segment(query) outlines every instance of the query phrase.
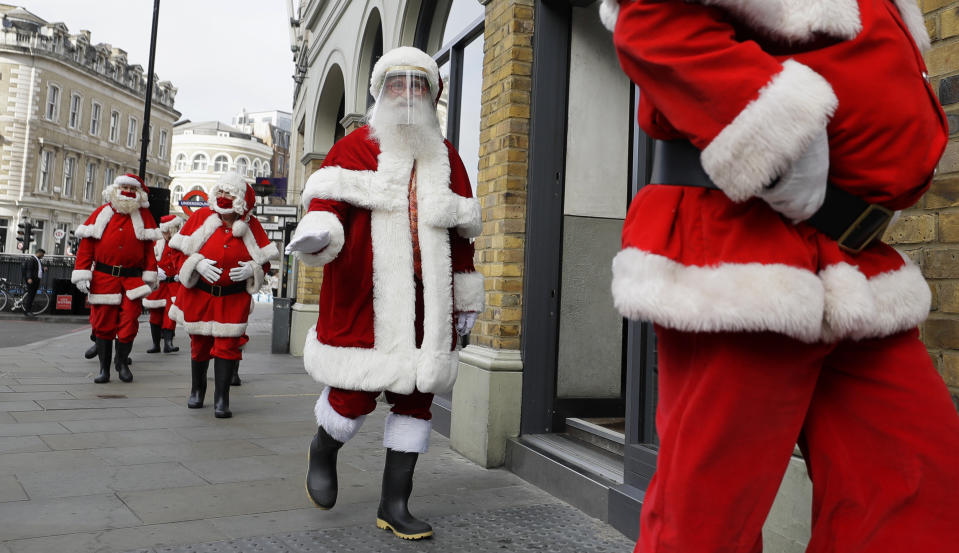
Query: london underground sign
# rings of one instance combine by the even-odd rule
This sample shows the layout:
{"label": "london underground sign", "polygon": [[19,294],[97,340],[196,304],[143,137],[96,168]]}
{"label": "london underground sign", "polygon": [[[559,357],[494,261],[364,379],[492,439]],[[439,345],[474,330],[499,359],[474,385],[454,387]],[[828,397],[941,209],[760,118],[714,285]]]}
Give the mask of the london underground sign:
{"label": "london underground sign", "polygon": [[183,198],[177,203],[188,216],[193,214],[196,209],[208,206],[208,196],[203,190],[192,190],[183,196]]}

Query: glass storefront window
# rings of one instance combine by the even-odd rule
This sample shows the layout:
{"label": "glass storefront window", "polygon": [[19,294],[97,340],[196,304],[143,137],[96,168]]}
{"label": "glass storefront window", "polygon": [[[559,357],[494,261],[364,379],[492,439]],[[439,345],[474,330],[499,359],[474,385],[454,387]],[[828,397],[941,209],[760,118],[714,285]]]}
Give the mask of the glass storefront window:
{"label": "glass storefront window", "polygon": [[465,165],[475,197],[478,175],[481,101],[483,68],[484,40],[481,33],[476,39],[465,47],[463,53],[463,77],[460,88],[459,132],[457,144],[459,153]]}

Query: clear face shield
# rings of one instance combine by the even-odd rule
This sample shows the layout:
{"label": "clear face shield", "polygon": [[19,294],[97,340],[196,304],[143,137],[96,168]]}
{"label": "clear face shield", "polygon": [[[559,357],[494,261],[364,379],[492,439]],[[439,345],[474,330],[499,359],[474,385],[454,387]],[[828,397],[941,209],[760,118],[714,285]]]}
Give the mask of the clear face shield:
{"label": "clear face shield", "polygon": [[376,102],[376,111],[374,115],[379,124],[412,125],[420,125],[430,121],[426,116],[429,110],[433,110],[432,96],[426,71],[419,68],[406,67],[391,69],[385,76],[384,83]]}

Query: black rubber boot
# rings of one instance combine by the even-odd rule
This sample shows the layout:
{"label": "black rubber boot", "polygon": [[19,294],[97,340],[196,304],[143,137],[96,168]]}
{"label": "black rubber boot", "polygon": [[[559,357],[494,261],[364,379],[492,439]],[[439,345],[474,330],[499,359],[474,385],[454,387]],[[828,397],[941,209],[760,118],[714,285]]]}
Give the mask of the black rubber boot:
{"label": "black rubber boot", "polygon": [[412,491],[412,484],[413,474],[418,455],[414,452],[403,452],[387,449],[387,453],[382,486],[381,499],[377,514],[377,528],[390,530],[398,537],[410,540],[416,540],[433,536],[432,527],[427,523],[414,517],[408,510],[408,500]]}
{"label": "black rubber boot", "polygon": [[132,382],[133,376],[129,368],[129,359],[128,357],[132,349],[133,342],[125,343],[116,340],[116,346],[115,367],[117,371],[119,379],[123,382]]}
{"label": "black rubber boot", "polygon": [[163,353],[171,353],[178,352],[179,348],[173,345],[172,341],[174,336],[174,331],[171,329],[162,329],[162,335],[164,344],[163,345]]}
{"label": "black rubber boot", "polygon": [[96,342],[94,342],[89,349],[84,352],[84,359],[93,359],[98,355]]}
{"label": "black rubber boot", "polygon": [[150,323],[151,335],[153,346],[145,352],[148,353],[157,353],[161,351],[160,344],[161,333],[162,327],[153,323]]}
{"label": "black rubber boot", "polygon": [[100,371],[98,376],[94,378],[94,383],[107,383],[110,379],[110,366],[113,360],[112,351],[113,340],[96,339],[94,346],[99,357]]}
{"label": "black rubber boot", "polygon": [[230,383],[235,370],[235,366],[239,361],[218,358],[214,358],[214,416],[217,418],[230,418],[232,415],[229,404],[229,399]]}
{"label": "black rubber boot", "polygon": [[239,376],[238,371],[238,369],[239,363],[237,363],[231,379],[231,385],[234,386],[240,386],[242,383]]}
{"label": "black rubber boot", "polygon": [[343,443],[332,438],[323,427],[320,426],[310,445],[308,456],[308,471],[306,481],[306,489],[309,497],[316,507],[324,510],[331,509],[335,504],[337,498],[338,486],[336,467],[337,454]]}
{"label": "black rubber boot", "polygon": [[207,376],[209,360],[201,361],[191,360],[191,392],[188,401],[188,408],[194,409],[203,407],[204,400],[207,387]]}

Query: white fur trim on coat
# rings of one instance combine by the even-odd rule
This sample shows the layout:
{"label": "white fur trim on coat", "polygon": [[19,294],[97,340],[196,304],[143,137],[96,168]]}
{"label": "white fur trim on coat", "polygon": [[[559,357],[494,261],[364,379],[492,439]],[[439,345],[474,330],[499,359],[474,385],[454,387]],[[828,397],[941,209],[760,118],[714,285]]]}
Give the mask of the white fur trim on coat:
{"label": "white fur trim on coat", "polygon": [[615,27],[618,17],[620,8],[619,4],[619,0],[601,0],[599,7],[599,13],[600,19],[604,26],[611,32],[615,31]]}
{"label": "white fur trim on coat", "polygon": [[463,197],[451,191],[445,191],[438,194],[424,196],[420,202],[418,196],[418,212],[419,222],[442,228],[456,227],[459,234],[465,238],[472,238],[478,236],[482,231],[482,222],[480,205],[478,199]]}
{"label": "white fur trim on coat", "polygon": [[860,14],[857,0],[692,0],[702,4],[720,7],[738,16],[753,28],[789,42],[801,42],[810,40],[821,34],[844,39],[851,39],[856,37],[862,29]]}
{"label": "white fur trim on coat", "polygon": [[142,307],[145,309],[156,309],[165,307],[167,300],[165,299],[158,299],[154,300],[148,299],[142,299]]}
{"label": "white fur trim on coat", "polygon": [[931,40],[925,22],[924,17],[918,5],[917,0],[895,0],[896,5],[905,24],[921,52],[925,52],[931,48]]}
{"label": "white fur trim on coat", "polygon": [[[409,394],[415,390],[432,393],[445,393],[451,390],[457,374],[459,360],[458,351],[439,352],[410,349],[392,352],[375,349],[339,347],[322,344],[316,338],[315,327],[307,332],[304,349],[304,363],[306,371],[316,381],[341,388],[370,391],[381,391],[386,390],[402,394]],[[413,327],[406,320],[406,326]]]}
{"label": "white fur trim on coat", "polygon": [[[114,214],[114,211],[110,205],[106,205],[98,214],[94,222],[90,225],[79,225],[75,231],[75,235],[79,238],[88,238],[101,239],[103,233],[107,225]],[[139,209],[138,209],[129,214],[134,228],[134,232],[137,239],[143,241],[153,241],[162,239],[162,234],[158,228],[144,228],[144,224]]]}
{"label": "white fur trim on coat", "polygon": [[336,412],[330,404],[329,399],[330,388],[326,386],[317,401],[314,410],[318,427],[323,427],[330,436],[341,443],[345,443],[352,439],[360,429],[367,415],[362,415],[353,419],[344,416]]}
{"label": "white fur trim on coat", "polygon": [[259,292],[265,279],[265,274],[262,265],[252,262],[247,263],[252,263],[253,275],[246,280],[246,292],[253,295]]}
{"label": "white fur trim on coat", "polygon": [[887,336],[916,327],[928,316],[931,302],[931,291],[921,272],[920,268],[904,256],[905,265],[898,269],[880,274],[868,279],[854,267],[844,262],[830,266],[821,271],[820,275],[825,291],[825,306],[823,340],[829,342],[845,339],[859,340]]}
{"label": "white fur trim on coat", "polygon": [[422,454],[428,451],[431,428],[431,421],[398,414],[390,412],[386,417],[383,442],[384,447],[396,451],[417,453]]}
{"label": "white fur trim on coat", "polygon": [[71,283],[76,284],[82,281],[91,281],[93,277],[92,270],[73,270],[71,274]]}
{"label": "white fur trim on coat", "polygon": [[[189,255],[196,254],[217,229],[223,224],[219,215],[215,212],[209,214],[202,224],[189,235],[185,235],[178,233],[171,238],[170,247]],[[261,248],[256,242],[256,238],[249,231],[249,224],[237,218],[231,228],[234,236],[242,240],[251,258],[258,264],[264,264],[272,260],[279,259],[280,255],[275,243],[271,242]]]}
{"label": "white fur trim on coat", "polygon": [[176,216],[169,221],[162,223],[158,225],[161,231],[162,232],[176,233],[182,226],[184,222],[183,218]]}
{"label": "white fur trim on coat", "polygon": [[169,317],[185,328],[187,333],[207,336],[222,337],[239,337],[246,333],[247,323],[222,323],[215,321],[185,321],[183,311],[174,303],[169,310]]}
{"label": "white fur trim on coat", "polygon": [[345,242],[345,233],[341,223],[334,213],[323,211],[313,211],[307,213],[298,224],[293,236],[293,240],[302,234],[323,231],[328,231],[330,235],[330,242],[324,249],[316,253],[296,252],[297,257],[305,264],[312,267],[322,266],[333,260],[340,252]]}
{"label": "white fur trim on coat", "polygon": [[361,171],[349,170],[338,167],[325,167],[318,170],[309,177],[303,191],[301,205],[307,212],[312,199],[333,199],[346,202],[354,206],[369,210],[393,211],[408,208],[409,180],[413,165],[412,160],[403,160],[387,155],[387,159],[393,159],[392,163],[380,163],[378,171]]}
{"label": "white fur trim on coat", "polygon": [[484,277],[482,273],[476,272],[453,273],[453,286],[454,308],[454,312],[481,312],[484,310],[485,300]]}
{"label": "white fur trim on coat", "polygon": [[135,301],[139,299],[147,296],[152,293],[153,289],[150,285],[146,284],[126,291],[126,297],[132,301]]}
{"label": "white fur trim on coat", "polygon": [[191,288],[195,286],[200,276],[196,271],[196,267],[199,261],[206,258],[197,252],[191,255],[184,261],[178,274],[179,278],[180,284],[186,288]]}
{"label": "white fur trim on coat", "polygon": [[829,83],[821,76],[806,66],[789,59],[783,65],[783,70],[761,89],[757,98],[746,106],[729,125],[722,130],[702,152],[701,159],[706,172],[717,186],[733,201],[740,202],[757,195],[763,188],[788,170],[810,144],[814,136],[824,130],[839,103]]}
{"label": "white fur trim on coat", "polygon": [[724,264],[712,267],[686,266],[664,257],[628,247],[618,253],[613,261],[612,292],[615,306],[624,317],[635,320],[649,320],[670,328],[691,332],[743,331],[751,332],[772,331],[781,333],[809,343],[818,341],[821,337],[824,303],[823,287],[818,277],[810,271],[781,264]]}
{"label": "white fur trim on coat", "polygon": [[120,305],[122,302],[122,294],[117,293],[115,294],[88,294],[87,300],[92,306],[93,304],[100,305]]}
{"label": "white fur trim on coat", "polygon": [[155,288],[158,284],[158,273],[155,271],[143,271],[141,278],[146,283],[150,285]]}

